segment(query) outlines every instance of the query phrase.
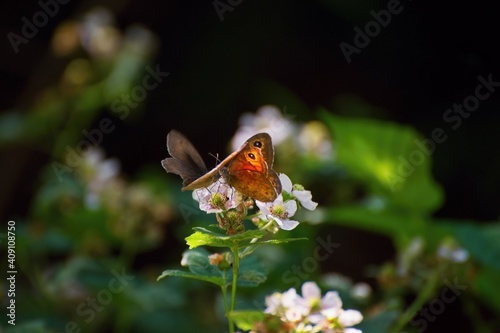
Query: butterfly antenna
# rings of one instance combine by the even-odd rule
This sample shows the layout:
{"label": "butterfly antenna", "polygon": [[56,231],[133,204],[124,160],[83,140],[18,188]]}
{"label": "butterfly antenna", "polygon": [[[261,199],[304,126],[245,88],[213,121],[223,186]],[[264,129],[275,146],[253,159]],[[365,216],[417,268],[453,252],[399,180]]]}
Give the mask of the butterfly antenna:
{"label": "butterfly antenna", "polygon": [[219,158],[218,159],[218,154],[215,155],[211,153],[208,154],[213,157],[213,159],[214,157],[216,161],[216,165],[215,166],[221,162]]}

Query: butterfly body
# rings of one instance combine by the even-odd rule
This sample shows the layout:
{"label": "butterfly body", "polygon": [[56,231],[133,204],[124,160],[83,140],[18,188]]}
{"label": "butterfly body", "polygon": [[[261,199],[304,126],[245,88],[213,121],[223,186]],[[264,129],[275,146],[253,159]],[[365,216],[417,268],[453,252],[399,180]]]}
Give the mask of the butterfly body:
{"label": "butterfly body", "polygon": [[245,195],[263,202],[274,201],[281,191],[281,184],[277,174],[273,169],[274,151],[271,138],[268,133],[259,133],[251,137],[236,151],[231,154],[213,169],[208,171],[200,155],[189,141],[179,132],[172,130],[167,136],[167,147],[171,157],[163,160],[162,165],[167,172],[180,175],[183,180],[183,190],[193,190],[211,185],[222,176],[226,183]]}

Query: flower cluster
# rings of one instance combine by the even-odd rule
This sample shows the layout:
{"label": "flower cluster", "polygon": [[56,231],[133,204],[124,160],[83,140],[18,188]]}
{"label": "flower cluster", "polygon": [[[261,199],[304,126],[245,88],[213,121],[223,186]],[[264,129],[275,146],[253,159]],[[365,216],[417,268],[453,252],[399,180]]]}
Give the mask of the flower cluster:
{"label": "flower cluster", "polygon": [[[261,226],[267,227],[271,231],[276,230],[273,226],[277,225],[280,229],[287,230],[293,230],[300,222],[290,219],[296,213],[298,204],[303,207],[309,210],[313,210],[317,207],[317,203],[313,201],[311,192],[306,190],[299,184],[293,185],[289,177],[284,174],[278,175],[282,185],[282,192],[274,202],[267,203],[256,201],[256,205],[259,207],[260,211],[258,218],[254,219],[254,222]],[[282,199],[287,197],[287,200]]]}
{"label": "flower cluster", "polygon": [[[282,185],[282,193],[272,202],[264,202],[254,201],[259,211],[252,220],[260,229],[265,229],[275,233],[278,229],[289,230],[293,229],[300,223],[292,219],[297,210],[299,205],[308,210],[313,210],[317,207],[317,203],[313,201],[311,192],[304,189],[303,186],[297,184],[293,185],[289,177],[284,174],[278,175]],[[245,201],[243,195],[224,182],[224,178],[221,178],[209,187],[193,191],[193,198],[199,202],[199,208],[207,213],[216,213],[220,226],[232,233],[237,230],[242,230],[242,220],[246,216],[248,208],[253,206],[253,200]]]}
{"label": "flower cluster", "polygon": [[283,293],[276,293],[266,298],[266,313],[279,317],[286,325],[290,332],[301,333],[312,332],[337,333],[361,333],[361,331],[350,327],[361,322],[363,318],[362,314],[356,310],[344,310],[342,307],[342,301],[336,291],[329,291],[321,298],[321,291],[315,282],[305,282],[302,286],[302,296],[298,295],[297,291],[293,288]]}
{"label": "flower cluster", "polygon": [[[207,213],[215,213],[220,226],[230,234],[243,231],[243,220],[247,215],[247,209],[257,207],[259,211],[249,217],[257,227],[275,233],[280,229],[285,230],[292,230],[300,223],[292,218],[300,206],[311,211],[316,209],[317,203],[312,200],[312,194],[301,185],[293,183],[286,174],[282,173],[279,176],[282,191],[273,202],[260,202],[247,197],[237,191],[224,181],[224,177],[220,177],[215,183],[206,188],[193,191],[193,198],[199,202],[199,208]],[[306,151],[313,152],[319,156],[324,155],[324,150],[332,150],[331,144],[324,128],[320,128],[314,124],[302,124],[292,121],[291,116],[286,114],[286,107],[283,114],[276,106],[267,105],[258,109],[255,114],[244,114],[240,119],[240,125],[231,142],[233,149],[238,149],[245,140],[259,132],[267,132],[271,137],[274,145],[279,146],[287,151],[302,152]]]}
{"label": "flower cluster", "polygon": [[[106,211],[108,228],[114,236],[129,243],[134,242],[135,249],[147,249],[161,242],[163,234],[161,230],[164,224],[171,220],[174,214],[172,205],[167,202],[168,197],[160,193],[155,192],[145,183],[130,183],[121,175],[119,162],[112,158],[105,158],[105,152],[98,148],[93,148],[85,152],[82,156],[82,162],[75,170],[76,181],[81,184],[84,208],[90,211]],[[95,236],[85,236],[95,240]],[[132,240],[129,238],[133,235]]]}

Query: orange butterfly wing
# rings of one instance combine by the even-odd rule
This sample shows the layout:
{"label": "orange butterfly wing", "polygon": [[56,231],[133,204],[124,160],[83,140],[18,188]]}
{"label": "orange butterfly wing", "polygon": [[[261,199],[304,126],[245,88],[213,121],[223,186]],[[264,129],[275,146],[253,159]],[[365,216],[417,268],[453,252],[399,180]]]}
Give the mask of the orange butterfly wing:
{"label": "orange butterfly wing", "polygon": [[167,147],[171,157],[163,160],[162,165],[167,172],[180,175],[183,180],[183,191],[196,189],[210,186],[222,175],[228,184],[245,195],[263,202],[274,201],[281,191],[281,183],[277,174],[273,169],[274,151],[271,138],[268,133],[259,133],[251,137],[236,151],[231,154],[213,169],[207,172],[205,164],[197,151],[188,139],[173,129],[167,136]]}
{"label": "orange butterfly wing", "polygon": [[220,170],[220,172],[228,184],[240,192],[259,201],[266,202],[274,201],[281,191],[281,184],[277,174],[269,167],[273,165],[274,153],[270,136],[266,133],[259,133],[250,138],[226,166]]}

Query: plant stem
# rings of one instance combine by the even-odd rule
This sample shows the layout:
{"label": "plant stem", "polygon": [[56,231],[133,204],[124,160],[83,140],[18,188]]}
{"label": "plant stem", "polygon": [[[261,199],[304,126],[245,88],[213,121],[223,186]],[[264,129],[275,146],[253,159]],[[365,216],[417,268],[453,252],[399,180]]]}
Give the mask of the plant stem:
{"label": "plant stem", "polygon": [[[225,285],[221,286],[222,296],[223,294],[224,307],[226,316],[228,316],[229,310],[227,296],[227,284],[223,284]],[[225,282],[226,280],[226,270],[223,270],[223,278]]]}
{"label": "plant stem", "polygon": [[[233,277],[231,295],[230,312],[234,311],[235,303],[237,286],[237,282],[239,270],[239,250],[237,246],[233,246],[231,250],[233,254]],[[233,321],[230,317],[229,320],[229,331],[230,333],[234,333],[234,325]]]}
{"label": "plant stem", "polygon": [[422,289],[414,301],[407,309],[398,319],[393,327],[392,332],[401,332],[408,322],[413,316],[416,313],[422,308],[424,304],[432,298],[436,290],[439,285],[440,278],[442,274],[443,270],[439,268],[433,272]]}

